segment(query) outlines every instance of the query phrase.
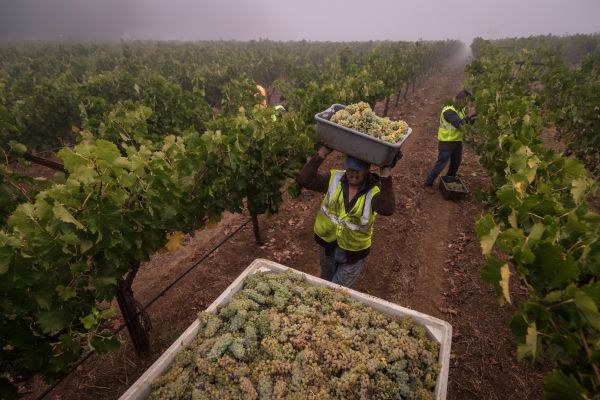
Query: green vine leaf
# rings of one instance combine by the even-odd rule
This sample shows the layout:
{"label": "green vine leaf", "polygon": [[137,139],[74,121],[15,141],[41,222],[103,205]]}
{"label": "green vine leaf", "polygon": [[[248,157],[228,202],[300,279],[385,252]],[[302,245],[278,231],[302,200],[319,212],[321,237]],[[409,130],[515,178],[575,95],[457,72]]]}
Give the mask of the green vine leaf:
{"label": "green vine leaf", "polygon": [[[498,301],[502,304],[507,298],[511,299],[508,293],[508,282],[509,276],[505,271],[503,277],[503,268],[508,268],[507,263],[501,260],[491,257],[487,259],[487,260],[481,272],[481,277],[484,282],[491,283],[494,287],[498,296]],[[505,296],[504,281],[506,284],[506,294]]]}
{"label": "green vine leaf", "polygon": [[600,332],[600,314],[597,306],[593,299],[587,295],[584,291],[578,290],[573,294],[573,299],[577,307],[582,313],[586,319],[594,328]]}
{"label": "green vine leaf", "polygon": [[584,178],[580,178],[572,181],[571,186],[571,193],[576,204],[580,204],[583,200],[586,194],[589,189],[590,183],[588,179]]}
{"label": "green vine leaf", "polygon": [[576,378],[571,375],[565,375],[562,371],[555,370],[545,378],[544,394],[546,400],[584,400],[589,399],[587,391],[581,386]]}
{"label": "green vine leaf", "polygon": [[490,255],[493,246],[500,232],[500,227],[495,224],[492,214],[487,214],[478,220],[477,225],[477,234],[480,240],[480,243],[482,250],[483,255],[488,256]]}
{"label": "green vine leaf", "polygon": [[86,231],[85,227],[61,204],[57,204],[53,207],[53,211],[56,217],[63,222],[70,223],[76,226],[80,229]]}
{"label": "green vine leaf", "polygon": [[85,316],[80,318],[80,320],[83,325],[85,329],[89,330],[96,326],[98,322],[96,316],[93,314],[89,314]]}
{"label": "green vine leaf", "polygon": [[534,249],[535,257],[534,268],[531,272],[530,282],[540,290],[545,290],[559,288],[565,286],[579,275],[580,271],[576,263],[570,255],[565,255],[564,250],[561,246],[549,243],[541,243]]}
{"label": "green vine leaf", "polygon": [[70,318],[68,314],[64,311],[55,309],[56,310],[41,311],[43,312],[38,313],[37,319],[44,333],[55,332],[65,328],[70,322]]}

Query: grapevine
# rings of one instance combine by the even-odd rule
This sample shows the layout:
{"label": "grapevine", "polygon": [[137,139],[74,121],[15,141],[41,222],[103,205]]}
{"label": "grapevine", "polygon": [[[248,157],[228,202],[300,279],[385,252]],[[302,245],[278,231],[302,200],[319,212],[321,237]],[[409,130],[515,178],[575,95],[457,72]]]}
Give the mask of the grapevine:
{"label": "grapevine", "polygon": [[528,298],[521,303],[510,324],[517,341],[517,356],[535,361],[543,355],[552,362],[554,369],[545,379],[545,396],[549,399],[600,399],[600,368],[597,357],[600,332],[600,269],[600,215],[590,210],[585,198],[596,190],[598,183],[592,179],[581,162],[548,150],[539,136],[543,126],[544,100],[537,91],[531,89],[530,82],[539,76],[540,68],[527,59],[527,51],[518,55],[525,61],[518,73],[514,72],[514,54],[503,54],[486,41],[475,41],[478,57],[468,68],[469,79],[474,88],[478,118],[467,134],[481,156],[481,163],[489,170],[492,180],[492,189],[488,196],[489,211],[477,221],[477,232],[486,261],[481,274],[483,280],[493,284],[501,302],[512,302],[509,282],[514,273],[527,289]]}
{"label": "grapevine", "polygon": [[[13,146],[11,155],[5,143],[22,143],[32,152],[73,145],[59,152],[68,174],[46,182],[17,176],[12,169],[1,166],[0,206],[0,281],[3,321],[0,325],[0,355],[12,372],[0,378],[0,387],[19,385],[36,373],[51,381],[60,376],[87,350],[110,351],[119,345],[109,328],[116,311],[106,306],[125,277],[130,285],[139,264],[164,247],[175,247],[172,232],[190,232],[220,218],[223,211],[240,212],[247,206],[253,214],[277,212],[286,189],[294,194],[293,179],[313,147],[314,114],[335,102],[376,101],[396,92],[403,82],[413,80],[445,61],[461,44],[455,41],[419,43],[392,42],[353,43],[280,44],[267,42],[253,44],[232,42],[84,44],[78,43],[0,44],[0,135],[4,164],[22,152],[22,145]],[[236,313],[234,326],[257,343],[243,350],[235,336],[231,344],[238,358],[252,355],[270,324],[266,314],[249,324],[247,315]],[[289,113],[277,116],[271,107],[258,107],[252,91],[256,82],[270,89],[275,83],[288,102]],[[267,296],[274,294],[274,305],[283,309],[289,300],[285,291],[257,287],[250,299],[261,307]],[[256,394],[285,392],[285,383],[263,379],[264,392],[253,388]],[[25,183],[30,193],[12,190]],[[242,381],[249,396],[254,392]]]}

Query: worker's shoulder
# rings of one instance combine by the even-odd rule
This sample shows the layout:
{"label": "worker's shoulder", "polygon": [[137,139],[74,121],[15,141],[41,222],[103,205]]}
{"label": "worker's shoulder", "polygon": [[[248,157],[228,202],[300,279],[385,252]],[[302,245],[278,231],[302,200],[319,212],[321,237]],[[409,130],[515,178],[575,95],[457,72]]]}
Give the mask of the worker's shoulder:
{"label": "worker's shoulder", "polygon": [[457,114],[457,108],[451,105],[447,105],[442,108],[442,112],[445,114],[448,113],[452,113]]}

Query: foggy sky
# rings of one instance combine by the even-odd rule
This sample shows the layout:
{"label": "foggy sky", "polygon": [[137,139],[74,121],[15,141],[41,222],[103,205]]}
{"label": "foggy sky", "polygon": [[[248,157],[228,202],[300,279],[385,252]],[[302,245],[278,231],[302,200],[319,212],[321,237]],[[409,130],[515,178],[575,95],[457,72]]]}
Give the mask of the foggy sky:
{"label": "foggy sky", "polygon": [[295,1],[275,0],[10,0],[0,0],[0,40],[31,39],[78,39],[87,40],[148,39],[171,40],[249,40],[253,39],[335,41],[460,39],[469,44],[473,37],[495,38],[549,34],[600,33],[600,0],[456,0],[448,1],[426,0],[299,0]]}

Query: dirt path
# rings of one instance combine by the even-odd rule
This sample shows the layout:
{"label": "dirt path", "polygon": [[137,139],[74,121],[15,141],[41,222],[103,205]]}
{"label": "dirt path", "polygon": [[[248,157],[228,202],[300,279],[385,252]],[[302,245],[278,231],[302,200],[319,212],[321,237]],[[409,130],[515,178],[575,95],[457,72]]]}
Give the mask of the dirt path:
{"label": "dirt path", "polygon": [[[450,94],[458,91],[462,77],[459,69],[455,69],[447,78],[429,79],[428,85],[417,91],[410,100],[391,112],[391,117],[405,119],[413,129],[413,133],[403,148],[404,156],[393,172],[397,199],[397,213],[392,219],[380,218],[375,238],[374,255],[368,264],[387,272],[385,290],[373,294],[433,315],[441,304],[444,278],[442,269],[446,255],[451,209],[457,205],[446,201],[439,195],[430,195],[422,190],[422,184],[437,155],[436,150],[437,115],[443,102]],[[367,273],[364,290],[369,291],[369,273]]]}
{"label": "dirt path", "polygon": [[[437,122],[443,101],[457,92],[463,79],[462,66],[458,65],[428,80],[396,108],[392,107],[390,117],[405,119],[414,130],[404,149],[404,157],[392,171],[397,202],[396,214],[391,217],[377,217],[373,247],[367,262],[367,269],[357,286],[359,290],[448,321],[454,326],[448,396],[450,400],[488,399],[517,400],[541,398],[541,373],[516,359],[515,348],[508,325],[513,308],[498,308],[493,288],[479,281],[479,272],[483,262],[475,232],[474,220],[482,211],[481,203],[471,195],[461,202],[444,201],[440,193],[429,195],[420,187],[437,154]],[[125,334],[121,336],[124,346],[114,354],[93,357],[54,391],[50,399],[117,399],[194,319],[197,312],[209,305],[253,259],[261,256],[314,275],[319,273],[318,254],[312,231],[315,214],[321,200],[321,194],[304,191],[298,199],[286,200],[278,215],[260,219],[266,244],[260,248],[254,244],[252,229],[249,224],[147,310],[154,328],[151,334],[153,354],[145,360],[137,360]],[[144,304],[203,254],[249,218],[243,215],[228,215],[217,229],[201,231],[174,254],[160,254],[142,267],[134,286],[136,297]],[[475,156],[467,150],[460,170],[471,192],[487,187],[487,178]],[[326,161],[322,170],[339,165],[343,158],[336,153]],[[382,105],[375,109],[381,113]]]}

